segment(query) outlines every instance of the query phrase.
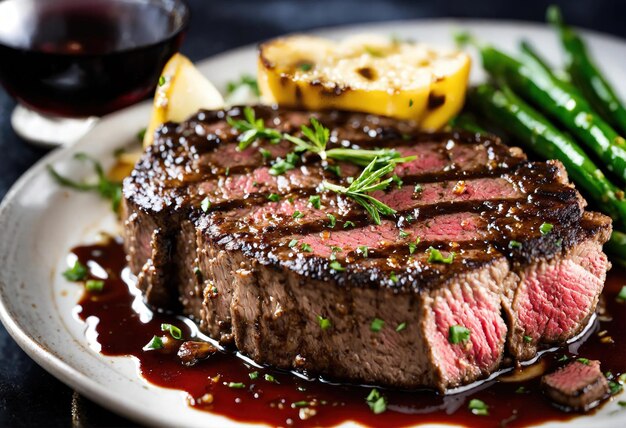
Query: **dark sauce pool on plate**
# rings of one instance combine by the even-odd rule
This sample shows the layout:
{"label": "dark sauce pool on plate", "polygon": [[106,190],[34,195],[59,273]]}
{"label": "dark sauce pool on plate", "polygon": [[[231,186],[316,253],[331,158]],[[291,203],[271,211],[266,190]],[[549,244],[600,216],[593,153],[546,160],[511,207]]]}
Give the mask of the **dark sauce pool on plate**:
{"label": "dark sauce pool on plate", "polygon": [[[367,426],[401,427],[430,423],[445,423],[483,427],[496,426],[519,427],[551,421],[565,421],[578,415],[557,409],[541,393],[539,375],[525,381],[505,382],[507,373],[458,393],[443,395],[430,391],[415,391],[407,392],[379,389],[387,400],[386,412],[374,414],[365,400],[373,388],[324,382],[262,367],[228,352],[220,352],[192,367],[183,366],[175,352],[143,351],[143,347],[155,336],[162,336],[161,323],[178,325],[187,341],[200,334],[192,321],[179,316],[149,311],[142,303],[140,294],[134,287],[126,266],[125,254],[120,241],[112,239],[106,243],[77,247],[72,251],[82,263],[90,267],[92,275],[104,276],[98,266],[108,275],[103,290],[98,293],[85,292],[76,311],[82,320],[97,321],[88,323],[95,331],[101,354],[112,356],[133,356],[137,358],[142,376],[154,385],[187,391],[189,406],[225,416],[237,421],[268,424],[274,426],[329,426],[352,420]],[[603,372],[611,372],[614,379],[626,371],[626,341],[623,336],[626,331],[626,305],[615,298],[626,281],[626,271],[615,266],[610,273],[602,297],[599,315],[584,335],[567,346],[546,352],[531,366],[518,370],[518,375],[552,370],[577,356],[601,361]],[[476,398],[488,404],[488,415],[475,415],[468,408],[469,400]]]}

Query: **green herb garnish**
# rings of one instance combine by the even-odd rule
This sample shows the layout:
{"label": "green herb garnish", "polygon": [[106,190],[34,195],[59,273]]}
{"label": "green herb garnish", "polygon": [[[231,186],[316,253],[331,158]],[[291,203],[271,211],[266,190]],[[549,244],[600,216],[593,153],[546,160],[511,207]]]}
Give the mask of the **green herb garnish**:
{"label": "green herb garnish", "polygon": [[549,223],[542,223],[539,229],[542,235],[546,235],[550,233],[553,230],[554,226],[553,224]]}
{"label": "green herb garnish", "polygon": [[300,62],[297,67],[301,70],[307,72],[305,71],[309,71],[313,68],[313,64],[309,62]]}
{"label": "green herb garnish", "polygon": [[442,253],[438,250],[431,246],[428,248],[427,252],[429,256],[427,262],[430,263],[439,263],[450,264],[454,261],[455,253],[451,252],[448,257],[443,257]]}
{"label": "green herb garnish", "polygon": [[91,279],[93,280],[87,280],[85,284],[85,287],[87,291],[92,292],[100,292],[103,290],[104,286],[104,281],[102,280],[95,280]]}
{"label": "green herb garnish", "polygon": [[269,170],[270,174],[275,176],[284,174],[288,170],[294,169],[298,161],[299,157],[296,153],[288,153],[284,159],[280,158],[276,160]]}
{"label": "green herb garnish", "polygon": [[577,358],[577,360],[575,360],[583,364],[588,365],[589,365],[590,361],[590,360],[586,358],[580,357],[581,358]]}
{"label": "green herb garnish", "polygon": [[404,239],[410,236],[411,235],[407,232],[401,229],[400,229],[399,233],[399,237],[403,239]]}
{"label": "green herb garnish", "polygon": [[449,335],[448,339],[450,343],[455,344],[462,342],[467,342],[470,337],[470,330],[465,327],[459,325],[449,326]]}
{"label": "green herb garnish", "polygon": [[181,329],[171,324],[166,323],[162,323],[164,324],[161,324],[161,331],[165,332],[169,332],[171,336],[175,339],[180,340],[182,337],[182,333]]}
{"label": "green herb garnish", "polygon": [[69,281],[77,282],[86,279],[88,272],[88,268],[84,265],[78,260],[76,260],[73,266],[64,271],[62,275]]}
{"label": "green herb garnish", "polygon": [[81,161],[87,161],[92,163],[95,172],[97,176],[97,180],[95,183],[77,182],[61,175],[50,165],[47,166],[48,171],[56,182],[62,186],[71,188],[78,191],[91,192],[97,192],[102,198],[111,200],[112,204],[112,208],[114,212],[118,211],[120,205],[122,194],[122,186],[120,182],[115,182],[108,179],[100,162],[83,153],[75,153],[74,158]]}
{"label": "green herb garnish", "polygon": [[380,414],[386,411],[387,403],[385,397],[381,395],[377,389],[372,389],[372,390],[366,399],[366,401],[371,411],[375,414]]}
{"label": "green herb garnish", "polygon": [[338,272],[343,271],[345,271],[345,268],[337,261],[332,261],[329,266],[330,266],[330,268]]}
{"label": "green herb garnish", "polygon": [[414,193],[421,193],[423,190],[423,186],[419,184],[416,184],[414,188]]}
{"label": "green herb garnish", "polygon": [[265,380],[269,382],[276,383],[278,383],[275,378],[275,377],[269,374],[265,374],[264,377]]}
{"label": "green herb garnish", "polygon": [[166,82],[167,80],[165,76],[161,75],[159,78],[158,83],[159,86],[163,86]]}
{"label": "green herb garnish", "polygon": [[313,251],[311,245],[307,244],[308,243],[303,243],[301,246],[301,250],[309,253]]}
{"label": "green herb garnish", "polygon": [[387,188],[393,178],[381,179],[394,170],[396,163],[391,161],[381,168],[375,169],[378,158],[374,158],[371,162],[355,180],[347,188],[343,186],[333,184],[326,181],[322,183],[325,189],[350,197],[365,208],[376,224],[381,224],[380,215],[392,215],[397,212],[390,207],[371,196],[368,193],[379,190],[383,190]]}
{"label": "green herb garnish", "polygon": [[314,195],[309,197],[309,202],[314,208],[319,209],[320,209],[321,205],[321,199],[319,195]]}
{"label": "green herb garnish", "polygon": [[310,404],[310,402],[306,401],[302,400],[304,401],[300,401],[292,403],[291,406],[293,408],[299,408],[308,407]]}
{"label": "green herb garnish", "polygon": [[268,140],[270,143],[275,144],[279,143],[282,138],[282,134],[278,131],[274,129],[265,127],[263,119],[256,119],[255,111],[250,107],[248,106],[244,108],[243,113],[244,119],[235,119],[229,115],[226,119],[229,125],[241,133],[238,138],[238,150],[244,150],[254,142],[260,139]]}
{"label": "green herb garnish", "polygon": [[331,321],[328,319],[318,315],[317,318],[319,324],[322,330],[326,330],[332,326]]}
{"label": "green herb garnish", "polygon": [[327,218],[329,219],[329,226],[330,228],[334,228],[336,224],[336,218],[335,216],[331,214],[327,214]]}
{"label": "green herb garnish", "polygon": [[157,336],[153,336],[153,337],[150,342],[143,347],[144,352],[145,351],[162,349],[164,347],[163,342],[161,337]]}
{"label": "green herb garnish", "polygon": [[252,380],[256,380],[258,378],[259,374],[258,370],[253,372],[249,373],[249,378]]}
{"label": "green herb garnish", "polygon": [[405,329],[406,329],[407,324],[405,323],[407,322],[403,322],[399,324],[398,325],[395,330],[397,332],[399,332]]}
{"label": "green herb garnish", "polygon": [[398,280],[396,273],[393,270],[390,274],[389,278],[392,283],[396,283]]}
{"label": "green herb garnish", "polygon": [[281,197],[278,194],[272,193],[266,197],[266,198],[272,202],[277,202],[279,201]]}
{"label": "green herb garnish", "polygon": [[529,343],[533,342],[532,341],[532,337],[527,335],[524,335],[523,338],[524,342]]}
{"label": "green herb garnish", "polygon": [[481,400],[477,399],[471,399],[468,405],[468,409],[475,415],[485,416],[489,415],[488,409],[488,405],[486,405],[486,403]]}
{"label": "green herb garnish", "polygon": [[298,240],[294,239],[293,239],[288,243],[288,247],[291,248],[295,247],[298,243]]}
{"label": "green herb garnish", "polygon": [[231,382],[226,385],[230,388],[237,389],[242,389],[246,387],[247,386],[243,383],[239,382]]}
{"label": "green herb garnish", "polygon": [[297,210],[292,214],[292,218],[295,219],[299,219],[304,217],[304,214],[298,210]]}
{"label": "green herb garnish", "polygon": [[351,227],[355,227],[355,223],[351,221],[350,222],[349,220],[344,222],[343,227],[345,229]]}
{"label": "green herb garnish", "polygon": [[617,296],[617,299],[623,302],[626,301],[626,285],[623,285],[621,289]]}
{"label": "green herb garnish", "polygon": [[518,241],[514,240],[511,240],[508,245],[509,250],[510,249],[517,248],[522,248],[522,243]]}
{"label": "green herb garnish", "polygon": [[371,331],[374,332],[378,332],[382,329],[384,325],[384,321],[383,320],[378,318],[374,318],[371,323],[370,328]]}

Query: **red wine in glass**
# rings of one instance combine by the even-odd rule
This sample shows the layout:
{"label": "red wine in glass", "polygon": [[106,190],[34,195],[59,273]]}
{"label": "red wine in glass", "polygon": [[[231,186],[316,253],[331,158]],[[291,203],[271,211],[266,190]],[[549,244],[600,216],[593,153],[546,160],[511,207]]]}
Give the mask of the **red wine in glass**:
{"label": "red wine in glass", "polygon": [[189,20],[189,10],[184,0],[0,0],[0,83],[22,105],[44,114],[65,117],[101,116],[144,99],[153,92],[165,63],[179,48]]}

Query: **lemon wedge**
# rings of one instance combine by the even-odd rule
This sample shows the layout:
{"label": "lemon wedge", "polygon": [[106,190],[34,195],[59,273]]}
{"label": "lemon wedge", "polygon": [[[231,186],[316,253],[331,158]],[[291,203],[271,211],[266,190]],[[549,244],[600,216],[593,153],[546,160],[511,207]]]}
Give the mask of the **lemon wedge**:
{"label": "lemon wedge", "polygon": [[180,122],[185,120],[200,109],[216,109],[224,107],[224,100],[221,94],[209,80],[203,76],[188,58],[181,54],[175,54],[167,63],[162,72],[154,97],[151,118],[144,137],[143,143],[144,147],[149,146],[153,141],[155,130],[162,124],[168,121]]}
{"label": "lemon wedge", "polygon": [[424,44],[398,41],[381,35],[357,35],[339,42],[312,36],[296,35],[270,41],[261,45],[258,63],[259,85],[264,102],[316,110],[333,108],[377,114],[414,121],[424,130],[437,130],[444,126],[463,106],[470,69],[470,57],[463,52],[432,47]]}

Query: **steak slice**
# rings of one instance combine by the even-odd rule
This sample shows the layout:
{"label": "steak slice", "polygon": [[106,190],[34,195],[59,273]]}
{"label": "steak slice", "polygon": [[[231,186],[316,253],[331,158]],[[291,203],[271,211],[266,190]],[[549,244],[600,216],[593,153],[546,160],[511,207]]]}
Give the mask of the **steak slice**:
{"label": "steak slice", "polygon": [[552,373],[543,376],[542,381],[543,388],[547,396],[557,404],[564,407],[569,410],[582,411],[586,411],[596,406],[603,399],[609,396],[610,392],[608,382],[601,370],[599,361],[591,360],[579,359],[563,367]]}
{"label": "steak slice", "polygon": [[[569,182],[563,166],[557,161],[529,162],[519,149],[507,147],[494,137],[455,133],[422,134],[409,123],[370,115],[342,112],[313,113],[258,106],[255,114],[269,126],[297,135],[313,115],[332,131],[329,146],[361,148],[389,147],[417,159],[397,166],[395,185],[372,195],[398,211],[375,226],[362,207],[344,196],[319,190],[322,179],[346,186],[348,177],[359,174],[359,168],[345,163],[326,164],[314,155],[301,156],[297,167],[275,176],[269,170],[276,157],[283,158],[294,148],[284,141],[276,145],[260,140],[241,152],[236,149],[238,135],[224,119],[241,115],[239,107],[226,111],[202,111],[182,124],[166,123],[124,183],[125,242],[129,264],[148,303],[158,307],[177,308],[196,320],[204,332],[259,362],[333,379],[406,388],[428,387],[444,390],[488,376],[500,366],[505,355],[521,361],[533,357],[541,346],[565,343],[582,330],[594,311],[609,265],[601,249],[611,233],[611,221],[603,215],[584,211],[585,202]],[[449,332],[456,325],[470,330],[469,338],[454,341]],[[431,247],[450,257],[451,263],[429,262]],[[211,208],[204,212],[200,203],[208,197]],[[319,207],[308,199],[320,195]]]}

